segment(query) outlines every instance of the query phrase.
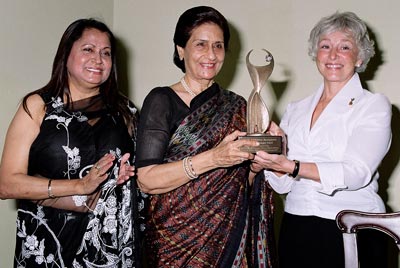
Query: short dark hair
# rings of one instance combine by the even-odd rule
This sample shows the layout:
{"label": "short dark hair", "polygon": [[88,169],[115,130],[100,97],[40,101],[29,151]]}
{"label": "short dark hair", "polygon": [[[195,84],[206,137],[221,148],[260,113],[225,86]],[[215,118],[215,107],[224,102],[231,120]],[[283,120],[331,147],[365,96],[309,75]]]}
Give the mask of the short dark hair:
{"label": "short dark hair", "polygon": [[230,37],[230,32],[228,23],[226,19],[220,12],[213,8],[208,6],[199,6],[188,9],[184,12],[179,18],[176,26],[173,41],[174,41],[174,51],[173,60],[175,65],[179,68],[185,73],[185,68],[184,59],[180,59],[176,46],[185,47],[192,34],[193,30],[203,24],[208,23],[213,23],[220,27],[223,33],[224,41],[224,47],[225,51],[228,50]]}

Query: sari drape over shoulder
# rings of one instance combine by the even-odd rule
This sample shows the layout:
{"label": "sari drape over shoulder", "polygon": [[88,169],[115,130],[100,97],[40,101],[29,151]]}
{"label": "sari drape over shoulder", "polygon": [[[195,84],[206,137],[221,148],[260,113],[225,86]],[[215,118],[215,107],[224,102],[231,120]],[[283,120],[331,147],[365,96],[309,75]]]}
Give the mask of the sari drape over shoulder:
{"label": "sari drape over shoulder", "polygon": [[[253,236],[249,223],[253,221],[249,216],[251,188],[248,182],[249,162],[231,167],[214,169],[165,194],[152,195],[150,199],[150,210],[146,232],[147,250],[150,267],[252,267],[249,262],[252,258],[245,254],[251,254],[252,250],[245,248],[251,245],[250,241]],[[171,136],[164,158],[164,162],[173,162],[181,160],[188,156],[193,156],[215,147],[228,135],[236,130],[246,131],[246,102],[242,97],[232,92],[221,89],[218,85],[214,84],[217,89],[213,95],[184,118]]]}

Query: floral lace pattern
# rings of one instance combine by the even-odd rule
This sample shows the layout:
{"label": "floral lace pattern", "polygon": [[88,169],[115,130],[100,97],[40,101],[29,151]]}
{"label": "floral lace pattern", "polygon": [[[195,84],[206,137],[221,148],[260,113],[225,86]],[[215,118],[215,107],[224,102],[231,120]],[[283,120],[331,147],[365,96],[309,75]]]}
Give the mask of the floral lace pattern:
{"label": "floral lace pattern", "polygon": [[[109,151],[117,157],[118,162],[111,171],[110,178],[103,187],[101,196],[96,205],[89,222],[81,244],[77,252],[78,256],[84,253],[82,258],[74,259],[73,268],[88,267],[133,267],[133,263],[130,257],[134,249],[134,245],[132,239],[133,229],[131,220],[133,217],[131,207],[131,181],[121,187],[122,199],[117,201],[116,180],[118,176],[121,152],[118,148],[116,151]],[[102,262],[101,266],[91,261],[85,254],[85,250],[91,247],[95,249],[97,255],[96,260]]]}
{"label": "floral lace pattern", "polygon": [[[116,160],[109,172],[108,178],[101,187],[99,198],[94,209],[85,213],[63,210],[42,206],[23,199],[18,209],[17,225],[17,243],[14,261],[14,267],[20,268],[25,267],[67,268],[90,267],[138,267],[135,252],[137,245],[134,223],[134,211],[139,212],[144,209],[144,200],[146,196],[136,189],[134,179],[122,185],[116,185],[121,157],[128,148],[133,149],[136,129],[133,129],[133,139],[128,137],[129,141],[125,141],[125,149],[120,148],[121,141],[116,138],[115,145],[110,144],[108,151],[116,156]],[[85,145],[78,146],[70,141],[80,139],[75,133],[76,129],[91,127],[87,124],[88,118],[84,113],[68,111],[60,98],[52,98],[47,107],[46,115],[42,124],[42,128],[52,128],[56,132],[57,142],[63,141],[59,146],[58,152],[66,156],[61,159],[66,159],[64,163],[58,163],[58,167],[42,167],[46,168],[53,168],[64,167],[61,172],[65,179],[71,179],[82,178],[93,165],[88,163],[87,149],[81,150]],[[87,196],[76,195],[72,197],[73,204],[78,207],[86,206]],[[125,127],[117,124],[114,118],[110,121],[117,125],[104,124],[104,131],[111,131],[117,127]],[[135,118],[136,108],[129,106],[133,118]],[[133,203],[137,206],[133,209]],[[140,229],[144,229],[143,224]]]}

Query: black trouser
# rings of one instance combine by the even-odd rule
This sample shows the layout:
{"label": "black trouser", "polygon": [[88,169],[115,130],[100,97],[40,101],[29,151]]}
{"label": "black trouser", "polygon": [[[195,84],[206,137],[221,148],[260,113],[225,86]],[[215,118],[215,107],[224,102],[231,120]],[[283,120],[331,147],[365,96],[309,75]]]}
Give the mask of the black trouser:
{"label": "black trouser", "polygon": [[[343,237],[341,232],[338,228],[335,221],[312,216],[298,216],[285,213],[283,217],[281,226],[278,249],[280,268],[340,268],[344,267],[344,260]],[[358,235],[358,239],[359,259],[361,263],[361,268],[383,268],[387,267],[387,253],[386,249],[387,243],[387,239],[386,235],[380,232],[372,230],[361,230]]]}

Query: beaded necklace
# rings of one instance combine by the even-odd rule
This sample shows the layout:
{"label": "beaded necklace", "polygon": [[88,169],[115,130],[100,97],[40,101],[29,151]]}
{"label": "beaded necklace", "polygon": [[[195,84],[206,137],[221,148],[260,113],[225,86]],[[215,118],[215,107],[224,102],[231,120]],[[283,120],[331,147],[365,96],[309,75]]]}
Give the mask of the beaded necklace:
{"label": "beaded necklace", "polygon": [[192,91],[187,84],[183,76],[180,81],[184,89],[193,97],[195,97],[197,94]]}

